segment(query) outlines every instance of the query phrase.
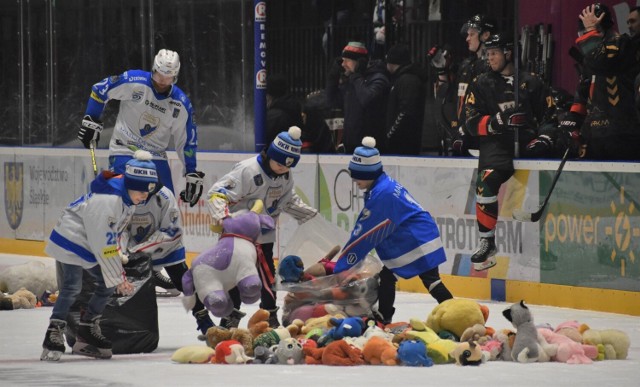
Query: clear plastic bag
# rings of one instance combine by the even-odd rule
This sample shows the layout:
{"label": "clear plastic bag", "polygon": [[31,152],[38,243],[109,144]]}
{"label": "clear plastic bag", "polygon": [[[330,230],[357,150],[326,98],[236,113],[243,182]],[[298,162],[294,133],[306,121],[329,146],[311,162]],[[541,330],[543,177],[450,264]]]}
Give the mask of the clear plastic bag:
{"label": "clear plastic bag", "polygon": [[[288,324],[297,318],[304,320],[311,317],[319,317],[326,314],[341,314],[345,316],[371,316],[371,308],[377,302],[378,274],[382,267],[381,261],[370,254],[366,258],[350,269],[341,273],[324,276],[317,276],[311,280],[299,282],[283,282],[279,274],[276,274],[276,290],[288,292],[284,299],[283,314],[283,323]],[[306,270],[315,264],[337,245],[342,246],[348,240],[348,234],[333,225],[320,216],[316,216],[296,229],[284,251],[282,256],[295,255],[300,257]]]}

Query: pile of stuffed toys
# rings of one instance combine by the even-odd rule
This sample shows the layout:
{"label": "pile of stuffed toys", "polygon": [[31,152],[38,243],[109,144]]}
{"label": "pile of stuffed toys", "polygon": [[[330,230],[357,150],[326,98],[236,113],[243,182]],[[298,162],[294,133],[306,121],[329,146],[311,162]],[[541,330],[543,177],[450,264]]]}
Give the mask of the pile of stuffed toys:
{"label": "pile of stuffed toys", "polygon": [[274,329],[268,327],[269,312],[260,309],[250,318],[247,328],[233,328],[229,330],[218,327],[210,328],[206,335],[206,345],[196,345],[180,348],[172,355],[172,361],[180,363],[252,364],[316,364],[346,366],[364,365],[419,366],[427,367],[437,364],[453,363],[463,366],[477,366],[489,361],[511,361],[523,363],[552,361],[573,364],[588,364],[600,360],[626,359],[630,344],[628,334],[615,329],[596,330],[576,321],[568,321],[554,327],[547,324],[536,325],[530,310],[523,301],[514,304],[503,311],[503,315],[515,328],[496,330],[487,326],[488,308],[472,300],[464,299],[450,299],[436,306],[425,321],[418,319],[381,326],[371,319],[329,313],[305,320],[295,319],[287,326]]}

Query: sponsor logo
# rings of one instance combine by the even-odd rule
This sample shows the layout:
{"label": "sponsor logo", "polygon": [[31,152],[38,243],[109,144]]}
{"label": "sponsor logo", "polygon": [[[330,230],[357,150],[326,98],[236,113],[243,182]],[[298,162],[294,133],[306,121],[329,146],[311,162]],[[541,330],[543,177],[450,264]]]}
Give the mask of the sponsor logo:
{"label": "sponsor logo", "polygon": [[140,101],[144,95],[144,91],[140,90],[134,90],[132,94],[132,100],[135,101]]}
{"label": "sponsor logo", "polygon": [[165,112],[166,114],[166,108],[159,105],[151,101],[147,100],[145,101],[145,105],[149,106],[151,108],[164,114]]}
{"label": "sponsor logo", "polygon": [[179,116],[180,110],[178,108],[174,108],[172,116],[174,117],[172,118],[177,118]]}
{"label": "sponsor logo", "polygon": [[120,80],[120,76],[118,75],[113,76],[109,77],[109,82],[111,83],[115,83],[119,81]]}
{"label": "sponsor logo", "polygon": [[169,101],[169,104],[177,106],[178,108],[182,106],[183,105],[179,102],[175,101],[171,100],[173,101]]}
{"label": "sponsor logo", "polygon": [[4,165],[4,181],[5,189],[4,193],[5,197],[5,213],[10,227],[15,230],[19,227],[22,217],[24,205],[23,182],[23,172],[24,168],[23,163],[5,162]]}
{"label": "sponsor logo", "polygon": [[256,186],[262,186],[263,184],[263,179],[261,175],[255,175],[253,179]]}
{"label": "sponsor logo", "polygon": [[371,214],[371,211],[366,208],[364,208],[361,213],[361,215],[360,220],[363,221],[369,218]]}
{"label": "sponsor logo", "polygon": [[146,82],[146,78],[145,77],[137,76],[131,76],[133,77],[129,77],[128,80],[133,82],[137,81]]}
{"label": "sponsor logo", "polygon": [[350,265],[352,265],[356,263],[357,261],[357,255],[354,253],[349,253],[347,257],[347,263]]}

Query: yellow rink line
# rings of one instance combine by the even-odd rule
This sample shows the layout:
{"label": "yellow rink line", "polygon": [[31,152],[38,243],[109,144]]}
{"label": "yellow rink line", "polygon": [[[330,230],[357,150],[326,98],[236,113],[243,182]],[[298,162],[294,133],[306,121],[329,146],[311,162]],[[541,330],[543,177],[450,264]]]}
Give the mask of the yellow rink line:
{"label": "yellow rink line", "polygon": [[[590,310],[640,316],[640,292],[624,291],[618,290],[547,284],[510,280],[505,280],[504,284],[505,302],[516,302],[523,300],[532,305],[544,305],[586,310]],[[449,275],[442,274],[443,281],[454,296],[482,300],[492,300],[492,295],[491,279]],[[44,242],[40,241],[17,240],[0,238],[0,253],[39,256],[46,256],[44,252]],[[412,292],[427,293],[419,277],[408,280],[399,280],[398,285],[398,290]],[[187,253],[187,263],[189,264],[197,253]]]}

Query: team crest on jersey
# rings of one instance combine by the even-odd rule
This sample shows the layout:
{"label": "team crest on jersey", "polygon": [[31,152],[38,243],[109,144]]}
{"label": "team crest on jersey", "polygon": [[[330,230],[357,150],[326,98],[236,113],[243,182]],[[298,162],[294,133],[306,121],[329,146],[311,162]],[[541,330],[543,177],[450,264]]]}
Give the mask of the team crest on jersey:
{"label": "team crest on jersey", "polygon": [[160,124],[160,119],[154,116],[148,112],[144,112],[140,119],[139,125],[140,135],[144,137],[148,136],[154,132]]}
{"label": "team crest on jersey", "polygon": [[173,111],[173,115],[172,113],[173,118],[178,118],[180,112],[178,108],[174,108]]}
{"label": "team crest on jersey", "polygon": [[369,218],[371,214],[370,210],[369,210],[366,208],[365,207],[362,211],[360,219],[361,220],[363,221]]}
{"label": "team crest on jersey", "polygon": [[148,237],[149,232],[151,228],[151,225],[155,223],[154,217],[152,213],[149,212],[141,214],[134,214],[132,218],[130,223],[131,231],[133,238],[139,243]]}
{"label": "team crest on jersey", "polygon": [[263,179],[261,175],[255,175],[253,179],[256,186],[262,186],[264,182],[263,183]]}
{"label": "team crest on jersey", "polygon": [[120,76],[118,75],[114,75],[109,78],[109,82],[111,83],[115,83],[119,81],[120,80]]}
{"label": "team crest on jersey", "polygon": [[169,218],[172,224],[174,224],[178,221],[179,217],[179,212],[177,209],[173,209],[170,211]]}
{"label": "team crest on jersey", "polygon": [[132,94],[132,100],[135,101],[140,101],[144,95],[144,91],[142,90],[134,90]]}
{"label": "team crest on jersey", "polygon": [[361,233],[362,229],[362,225],[359,223],[357,223],[354,228],[353,233],[354,236],[358,236]]}
{"label": "team crest on jersey", "polygon": [[5,162],[4,165],[4,182],[5,188],[4,193],[5,213],[9,224],[12,229],[15,230],[20,226],[24,206],[23,183],[23,163]]}
{"label": "team crest on jersey", "polygon": [[115,218],[111,217],[109,217],[108,220],[108,224],[109,228],[114,229],[115,226],[117,222]]}
{"label": "team crest on jersey", "polygon": [[352,265],[356,263],[357,259],[357,255],[354,253],[349,253],[347,257],[347,263],[350,265]]}

